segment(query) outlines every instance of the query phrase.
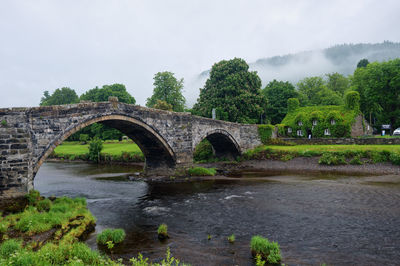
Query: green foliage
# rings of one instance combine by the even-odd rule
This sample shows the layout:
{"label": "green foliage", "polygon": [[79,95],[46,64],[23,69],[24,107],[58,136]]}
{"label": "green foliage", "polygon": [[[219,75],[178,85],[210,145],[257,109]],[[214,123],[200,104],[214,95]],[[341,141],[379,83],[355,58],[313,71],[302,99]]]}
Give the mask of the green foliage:
{"label": "green foliage", "polygon": [[273,241],[271,242],[266,238],[257,235],[252,237],[250,245],[253,256],[255,257],[258,255],[267,260],[268,263],[272,264],[276,264],[280,262],[281,260],[281,256],[280,247],[278,243]]}
{"label": "green foliage", "polygon": [[170,104],[166,102],[161,100],[157,100],[157,102],[151,107],[153,108],[162,110],[173,111],[173,106]]}
{"label": "green foliage", "polygon": [[12,255],[12,254],[17,252],[21,250],[22,248],[22,240],[10,239],[5,241],[0,245],[0,257],[4,259],[5,259]]}
{"label": "green foliage", "polygon": [[297,98],[290,98],[287,100],[288,112],[292,112],[296,111],[299,107],[300,106],[299,99]]}
{"label": "green foliage", "polygon": [[340,74],[335,73],[331,74],[328,74],[328,83],[321,77],[318,76],[314,77],[308,77],[301,80],[297,83],[298,90],[300,94],[300,98],[302,99],[302,105],[308,106],[317,105],[339,105],[343,104],[342,96],[344,91],[342,92],[343,88],[341,87],[344,85],[338,82],[341,78]]}
{"label": "green foliage", "polygon": [[6,125],[7,127],[7,122],[4,118],[1,122],[1,125],[5,127]]}
{"label": "green foliage", "polygon": [[330,165],[336,165],[347,164],[346,160],[344,156],[345,155],[334,153],[328,152],[324,152],[318,162],[319,164]]}
{"label": "green foliage", "polygon": [[360,96],[358,92],[356,91],[350,91],[345,94],[345,106],[350,110],[354,110],[357,112],[359,111],[360,105]]}
{"label": "green foliage", "polygon": [[124,84],[113,84],[111,85],[103,85],[102,88],[96,87],[90,90],[89,90],[80,96],[80,100],[96,102],[106,102],[110,96],[117,97],[119,102],[130,104],[135,104],[136,102],[135,98],[128,93]]}
{"label": "green foliage", "polygon": [[164,259],[159,263],[149,263],[148,260],[149,262],[148,258],[144,258],[142,254],[138,253],[138,258],[131,258],[130,261],[132,264],[132,266],[187,266],[189,265],[179,262],[181,261],[171,256],[170,250],[168,246],[166,254],[166,258]]}
{"label": "green foliage", "polygon": [[101,232],[101,233],[97,235],[96,241],[98,244],[107,245],[107,242],[111,242],[110,241],[114,244],[116,244],[120,243],[124,240],[126,235],[124,230],[122,229],[106,229]]}
{"label": "green foliage", "polygon": [[47,106],[56,105],[71,104],[80,102],[78,96],[74,90],[67,87],[64,87],[60,89],[57,89],[50,95],[48,91],[44,91],[44,95],[41,99],[40,106]]}
{"label": "green foliage", "polygon": [[231,235],[227,237],[229,238],[227,238],[229,242],[229,243],[233,244],[235,242],[235,238],[236,239],[234,234]]}
{"label": "green foliage", "polygon": [[349,164],[354,165],[362,165],[363,163],[361,160],[361,155],[357,155],[352,159],[350,160]]}
{"label": "green foliage", "polygon": [[79,139],[81,143],[82,145],[83,143],[83,145],[87,143],[89,139],[89,135],[87,134],[81,134],[79,135]]}
{"label": "green foliage", "polygon": [[264,266],[266,262],[263,260],[262,259],[261,255],[258,254],[256,257],[256,264],[255,262],[256,266]]}
{"label": "green foliage", "polygon": [[332,91],[336,93],[340,96],[343,96],[350,86],[350,80],[341,74],[337,73],[334,73],[326,74],[327,79],[327,88]]}
{"label": "green foliage", "polygon": [[209,161],[215,158],[212,145],[207,139],[204,139],[196,146],[195,150],[193,154],[193,158],[195,162],[205,161]]}
{"label": "green foliage", "polygon": [[[183,79],[178,80],[174,77],[174,73],[166,71],[164,72],[158,72],[154,77],[154,86],[153,95],[149,98],[147,100],[146,106],[165,110],[170,110],[169,108],[174,111],[179,112],[183,112],[185,104],[185,99],[182,94],[183,86]],[[158,108],[162,106],[164,108]],[[162,109],[167,107],[168,109]],[[161,103],[159,101],[160,99]]]}
{"label": "green foliage", "polygon": [[49,211],[52,205],[52,204],[51,200],[47,199],[43,199],[43,200],[38,201],[36,205],[37,206],[37,210],[40,211]]}
{"label": "green foliage", "polygon": [[286,82],[274,80],[269,82],[267,86],[262,90],[263,95],[265,96],[269,103],[266,110],[269,119],[272,124],[276,124],[280,123],[288,111],[288,98],[298,98],[298,93],[290,82]]}
{"label": "green foliage", "polygon": [[41,199],[40,192],[36,190],[32,189],[33,190],[30,190],[28,194],[27,193],[26,197],[30,205],[36,205],[37,202]]}
{"label": "green foliage", "polygon": [[90,142],[89,147],[89,158],[90,160],[95,162],[99,162],[100,158],[100,152],[102,151],[103,147],[103,143],[100,139],[96,138]]}
{"label": "green foliage", "polygon": [[167,225],[163,223],[164,224],[159,225],[158,230],[157,228],[157,233],[159,238],[168,238],[168,227]]}
{"label": "green foliage", "polygon": [[392,164],[396,165],[400,165],[400,153],[397,152],[395,153],[390,154],[390,157],[389,158]]}
{"label": "green foliage", "polygon": [[391,124],[393,128],[400,127],[400,89],[400,59],[396,59],[385,62],[377,62],[371,63],[364,67],[357,68],[354,73],[352,80],[352,84],[359,93],[360,95],[360,109],[365,114],[371,114],[377,125],[386,124]]}
{"label": "green foliage", "polygon": [[210,168],[196,167],[192,167],[188,169],[188,174],[191,176],[214,176],[216,173],[216,169],[214,168]]}
{"label": "green foliage", "polygon": [[211,118],[213,108],[217,108],[217,118],[223,120],[242,123],[256,123],[260,121],[260,116],[266,112],[267,101],[261,93],[261,81],[256,72],[249,72],[249,66],[243,59],[237,58],[230,60],[223,60],[213,65],[210,75],[205,84],[204,88],[200,89],[200,95],[197,102],[193,108],[193,114]]}
{"label": "green foliage", "polygon": [[272,135],[272,133],[275,128],[274,126],[270,125],[258,125],[258,133],[261,140],[263,144],[266,144],[270,139]]}
{"label": "green foliage", "polygon": [[359,68],[366,67],[369,63],[368,59],[364,59],[366,58],[362,59],[357,63],[357,68]]}

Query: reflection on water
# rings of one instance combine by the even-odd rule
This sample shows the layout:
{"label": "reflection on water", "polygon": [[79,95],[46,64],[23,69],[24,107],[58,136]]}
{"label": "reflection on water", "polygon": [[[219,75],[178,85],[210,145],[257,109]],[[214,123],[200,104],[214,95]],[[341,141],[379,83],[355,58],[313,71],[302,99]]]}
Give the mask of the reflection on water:
{"label": "reflection on water", "polygon": [[[281,244],[283,263],[291,265],[319,265],[324,262],[330,265],[378,265],[396,265],[400,258],[400,186],[391,183],[399,184],[400,177],[396,176],[374,177],[370,176],[331,176],[299,174],[275,173],[263,174],[259,172],[227,180],[214,180],[180,183],[148,183],[141,181],[125,181],[126,175],[139,171],[130,167],[116,167],[75,164],[45,163],[41,168],[35,180],[35,187],[45,195],[83,196],[88,198],[88,207],[97,218],[96,230],[101,231],[104,227],[123,228],[127,231],[127,239],[116,252],[118,256],[128,259],[140,252],[156,261],[163,257],[168,246],[173,255],[193,265],[253,265],[249,249],[249,242],[252,235],[260,234]],[[157,228],[160,223],[167,223],[171,238],[164,243],[158,241],[156,233]],[[87,241],[92,248],[97,248],[94,233]],[[235,233],[236,239],[235,244],[229,244],[226,237]],[[209,234],[213,237],[210,241],[206,238]]]}

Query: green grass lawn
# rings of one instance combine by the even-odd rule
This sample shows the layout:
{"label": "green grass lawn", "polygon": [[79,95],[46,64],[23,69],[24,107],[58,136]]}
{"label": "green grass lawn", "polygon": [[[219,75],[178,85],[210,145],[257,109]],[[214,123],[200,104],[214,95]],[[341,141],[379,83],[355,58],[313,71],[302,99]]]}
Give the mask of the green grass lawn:
{"label": "green grass lawn", "polygon": [[[124,152],[130,152],[141,153],[141,151],[137,144],[130,141],[112,142],[106,141],[108,142],[103,143],[103,147],[102,154],[115,155],[120,155]],[[82,145],[78,142],[63,142],[62,144],[56,147],[54,151],[56,154],[75,155],[80,155],[87,154],[89,150],[89,144]]]}
{"label": "green grass lawn", "polygon": [[355,152],[358,151],[384,151],[382,150],[393,152],[400,152],[400,145],[305,145],[287,146],[269,145],[264,146],[273,150],[297,152],[312,151],[318,152],[333,151],[337,152],[350,150]]}

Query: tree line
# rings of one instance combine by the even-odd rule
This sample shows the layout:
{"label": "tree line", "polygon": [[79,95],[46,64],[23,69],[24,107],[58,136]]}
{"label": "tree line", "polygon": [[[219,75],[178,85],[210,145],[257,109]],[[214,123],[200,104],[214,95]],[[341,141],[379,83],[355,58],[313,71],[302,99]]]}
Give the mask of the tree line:
{"label": "tree line", "polygon": [[[182,93],[185,80],[176,78],[174,73],[166,71],[156,73],[153,82],[154,87],[152,96],[147,99],[146,106],[148,107],[178,112],[187,111],[195,115],[212,118],[213,109],[217,119],[234,122],[245,123],[268,123],[279,124],[288,112],[287,101],[291,98],[297,98],[302,106],[335,105],[343,105],[346,93],[354,90],[360,94],[360,110],[367,118],[377,124],[390,124],[394,127],[400,127],[400,59],[391,60],[386,62],[379,62],[369,63],[367,59],[361,59],[355,68],[353,75],[345,76],[338,73],[329,73],[323,76],[307,77],[301,80],[295,85],[288,81],[271,80],[263,89],[261,81],[256,71],[249,71],[249,66],[244,59],[236,58],[229,60],[223,60],[213,65],[203,88],[200,88],[200,95],[192,109],[185,107],[186,101]],[[40,106],[76,103],[80,101],[90,101],[94,102],[107,101],[109,96],[117,96],[120,102],[135,104],[135,98],[129,94],[122,83],[93,88],[78,97],[75,91],[66,87],[56,90],[51,94],[45,90]],[[72,140],[78,140],[82,133],[90,138],[97,137],[104,140],[109,139],[121,139],[123,134],[118,131],[99,124],[94,124],[71,136]]]}

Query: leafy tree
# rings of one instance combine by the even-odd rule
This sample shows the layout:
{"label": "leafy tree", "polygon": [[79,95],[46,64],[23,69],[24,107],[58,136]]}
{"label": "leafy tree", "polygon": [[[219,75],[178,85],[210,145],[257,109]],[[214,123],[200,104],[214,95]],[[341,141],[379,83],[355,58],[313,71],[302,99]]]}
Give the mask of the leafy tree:
{"label": "leafy tree", "polygon": [[44,91],[44,95],[41,99],[40,106],[44,106],[57,105],[67,104],[78,103],[79,99],[75,91],[74,90],[67,87],[64,87],[60,89],[57,89],[50,95],[48,91]]}
{"label": "leafy tree", "polygon": [[158,104],[158,100],[164,101],[166,103],[172,106],[172,110],[178,112],[183,112],[185,104],[185,99],[182,94],[183,84],[183,79],[178,80],[174,77],[174,73],[173,73],[167,71],[163,72],[158,72],[154,77],[154,81],[153,85],[154,85],[153,95],[147,99],[146,107],[153,107]]}
{"label": "leafy tree", "polygon": [[301,80],[297,83],[298,90],[301,95],[303,95],[303,102],[305,99],[305,103],[301,104],[308,105],[318,105],[319,103],[315,96],[317,93],[326,87],[325,82],[322,77],[317,76],[315,77],[308,77]]}
{"label": "leafy tree", "polygon": [[327,88],[335,92],[340,96],[342,97],[345,93],[345,91],[349,89],[350,85],[350,80],[343,75],[338,73],[332,73],[330,74],[326,74],[327,78]]}
{"label": "leafy tree", "polygon": [[392,124],[393,127],[400,127],[400,59],[396,59],[390,61],[378,63],[378,62],[371,63],[364,67],[357,68],[354,73],[352,81],[353,85],[360,95],[360,105],[361,111],[365,114],[370,114],[375,118],[378,125],[383,124]]}
{"label": "leafy tree", "polygon": [[135,104],[136,102],[135,98],[128,93],[124,84],[113,84],[111,85],[105,85],[101,88],[96,87],[88,91],[80,96],[80,99],[83,100],[95,102],[103,102],[108,101],[108,97],[112,96],[117,97],[118,97],[119,102],[121,102],[129,104]]}
{"label": "leafy tree", "polygon": [[[300,94],[300,98],[302,105],[335,105],[339,105],[343,104],[343,101],[340,89],[337,88],[341,86],[335,86],[339,91],[337,92],[333,90],[329,89],[326,83],[322,77],[309,77],[305,78],[297,83],[298,90]],[[334,87],[334,82],[332,82],[330,87]]]}
{"label": "leafy tree", "polygon": [[267,86],[262,90],[263,95],[267,98],[269,104],[266,109],[266,112],[272,124],[276,124],[280,123],[287,113],[287,102],[289,98],[298,98],[298,93],[293,85],[289,82],[273,80],[273,81],[269,82]]}
{"label": "leafy tree", "polygon": [[267,100],[261,92],[261,81],[256,72],[248,72],[249,66],[243,59],[237,58],[230,60],[223,60],[213,65],[210,75],[205,84],[204,88],[200,89],[200,95],[192,110],[194,114],[206,117],[211,117],[213,108],[217,109],[217,118],[233,122],[250,123],[256,123],[260,121],[260,116],[265,113],[267,105]]}
{"label": "leafy tree", "polygon": [[368,59],[362,59],[358,62],[357,67],[357,68],[366,67],[369,63]]}
{"label": "leafy tree", "polygon": [[155,103],[152,107],[156,109],[171,111],[173,111],[173,109],[172,105],[166,102],[161,100],[157,100],[156,105]]}

